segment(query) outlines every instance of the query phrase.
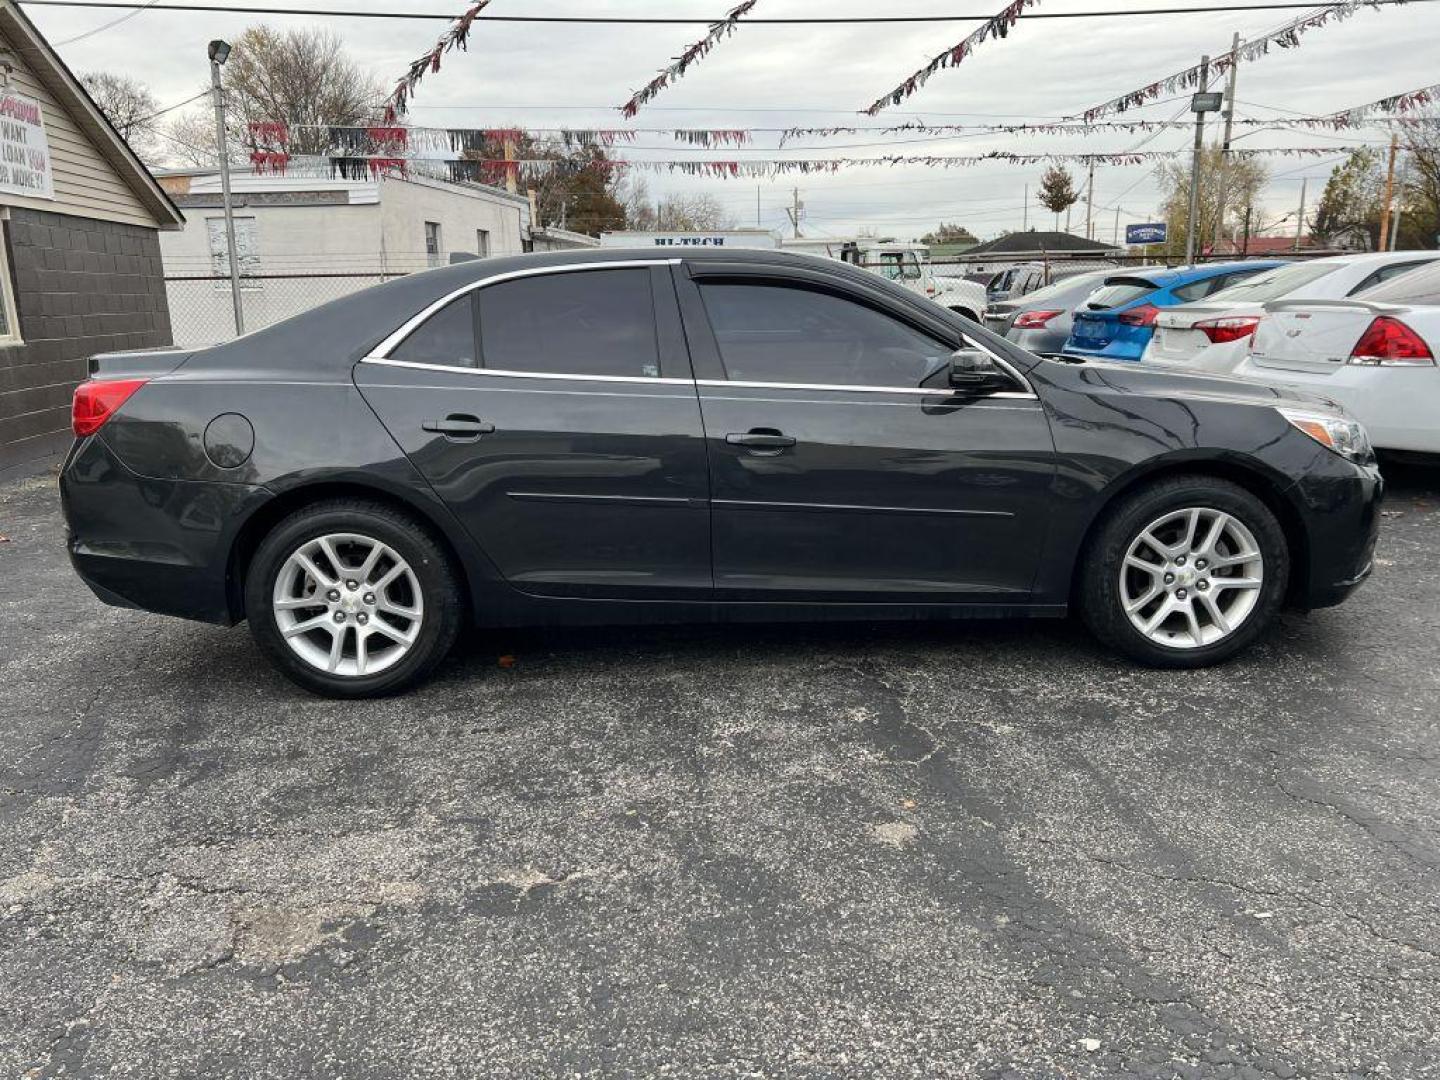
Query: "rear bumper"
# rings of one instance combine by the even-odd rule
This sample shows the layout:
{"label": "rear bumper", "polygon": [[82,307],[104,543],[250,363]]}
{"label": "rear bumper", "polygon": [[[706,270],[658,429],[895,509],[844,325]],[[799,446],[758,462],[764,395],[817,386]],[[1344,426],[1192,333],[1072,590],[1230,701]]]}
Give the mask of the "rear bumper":
{"label": "rear bumper", "polygon": [[1306,475],[1290,492],[1302,507],[1308,536],[1308,573],[1297,577],[1293,600],[1304,608],[1323,608],[1341,603],[1367,579],[1372,571],[1384,491],[1384,481],[1376,467],[1358,467],[1336,457],[1334,470]]}
{"label": "rear bumper", "polygon": [[227,575],[234,526],[270,495],[266,489],[249,485],[170,480],[141,477],[125,467],[97,435],[74,444],[60,476],[61,503],[67,523],[67,551],[77,574],[103,602],[222,625],[235,623]]}

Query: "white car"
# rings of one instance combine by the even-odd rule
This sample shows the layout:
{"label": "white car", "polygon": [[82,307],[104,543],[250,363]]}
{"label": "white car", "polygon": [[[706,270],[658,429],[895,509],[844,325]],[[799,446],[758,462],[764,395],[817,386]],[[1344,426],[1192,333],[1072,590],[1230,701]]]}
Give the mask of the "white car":
{"label": "white car", "polygon": [[930,296],[934,301],[975,322],[980,322],[987,307],[987,293],[983,284],[962,278],[936,275],[934,279],[935,292]]}
{"label": "white car", "polygon": [[1333,300],[1354,296],[1406,272],[1440,260],[1440,251],[1405,251],[1329,257],[1284,265],[1254,276],[1216,292],[1203,300],[1164,309],[1156,316],[1156,330],[1142,357],[1142,362],[1182,366],[1189,369],[1217,373],[1232,373],[1244,359],[1267,302],[1278,300]]}
{"label": "white car", "polygon": [[1338,402],[1368,429],[1373,445],[1385,450],[1440,454],[1440,371],[1435,362],[1440,350],[1440,261],[1365,291],[1363,296],[1331,300],[1280,300],[1267,303],[1248,355],[1233,374],[1276,387],[1303,389]]}

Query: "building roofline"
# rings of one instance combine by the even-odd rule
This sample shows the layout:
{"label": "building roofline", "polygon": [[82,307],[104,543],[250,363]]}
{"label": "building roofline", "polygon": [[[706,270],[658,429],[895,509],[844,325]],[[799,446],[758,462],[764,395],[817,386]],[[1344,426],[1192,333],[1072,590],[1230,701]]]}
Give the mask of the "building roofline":
{"label": "building roofline", "polygon": [[186,223],[183,214],[105,115],[74,74],[13,0],[0,0],[0,27],[26,61],[37,79],[72,113],[77,124],[155,218],[161,229],[179,229]]}

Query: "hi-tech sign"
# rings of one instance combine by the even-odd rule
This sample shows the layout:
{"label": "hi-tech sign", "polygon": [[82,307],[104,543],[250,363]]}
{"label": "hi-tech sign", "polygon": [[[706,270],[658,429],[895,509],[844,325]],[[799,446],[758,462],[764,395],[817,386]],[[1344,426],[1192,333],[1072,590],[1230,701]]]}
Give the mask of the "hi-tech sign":
{"label": "hi-tech sign", "polygon": [[1167,224],[1163,223],[1127,224],[1125,231],[1125,238],[1127,245],[1164,244],[1167,239]]}

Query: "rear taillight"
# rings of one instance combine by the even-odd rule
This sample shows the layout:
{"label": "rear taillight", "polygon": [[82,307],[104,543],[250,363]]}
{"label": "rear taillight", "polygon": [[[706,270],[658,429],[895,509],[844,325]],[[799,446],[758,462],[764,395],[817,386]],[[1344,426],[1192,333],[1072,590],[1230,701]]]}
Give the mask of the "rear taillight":
{"label": "rear taillight", "polygon": [[1236,316],[1204,320],[1194,323],[1192,328],[1203,332],[1211,343],[1219,344],[1237,341],[1251,337],[1255,332],[1261,317],[1255,316],[1240,317]]}
{"label": "rear taillight", "polygon": [[1426,342],[1406,324],[1391,316],[1379,316],[1372,321],[1353,349],[1348,361],[1350,364],[1391,366],[1412,365],[1435,365],[1435,359]]}
{"label": "rear taillight", "polygon": [[1153,327],[1160,309],[1153,305],[1147,304],[1119,314],[1118,321],[1126,325],[1141,327]]}
{"label": "rear taillight", "polygon": [[83,438],[94,433],[137,391],[147,383],[147,379],[116,379],[85,382],[76,388],[72,403],[72,428],[76,438]]}
{"label": "rear taillight", "polygon": [[1054,318],[1062,314],[1060,310],[1033,310],[1023,312],[1018,315],[1013,324],[1013,329],[1036,329],[1045,327]]}

